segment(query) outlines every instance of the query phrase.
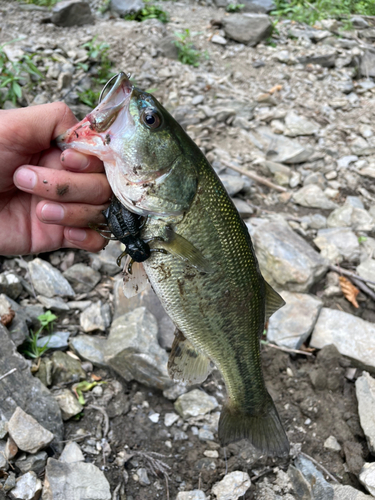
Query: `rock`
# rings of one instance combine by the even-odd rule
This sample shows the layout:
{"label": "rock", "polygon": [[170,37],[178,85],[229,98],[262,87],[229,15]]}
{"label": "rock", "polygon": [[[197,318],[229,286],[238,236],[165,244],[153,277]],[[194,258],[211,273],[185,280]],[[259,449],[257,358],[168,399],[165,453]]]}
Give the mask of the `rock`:
{"label": "rock", "polygon": [[215,34],[211,37],[210,41],[213,43],[220,45],[225,45],[227,44],[227,40],[223,37],[217,34]]}
{"label": "rock", "polygon": [[375,497],[375,463],[365,463],[360,473],[359,477],[360,481],[365,487],[369,492],[371,495]]}
{"label": "rock", "polygon": [[155,317],[143,307],[139,307],[133,311],[119,317],[112,323],[109,336],[107,341],[104,361],[127,381],[136,380],[150,387],[155,387],[163,390],[173,384],[168,375],[167,368],[167,354],[159,345],[157,341],[157,325]]}
{"label": "rock", "polygon": [[293,194],[293,198],[294,202],[302,206],[307,207],[325,209],[333,209],[337,208],[337,204],[331,201],[327,198],[323,192],[320,187],[314,184],[308,184]]}
{"label": "rock", "polygon": [[367,78],[370,77],[375,77],[375,50],[371,48],[372,49],[365,49],[360,61],[360,67],[359,69],[362,76]]}
{"label": "rock", "polygon": [[222,480],[214,484],[212,488],[212,493],[216,496],[217,500],[236,500],[244,495],[251,485],[251,481],[249,476],[246,472],[238,471],[233,471],[232,473],[226,474]]}
{"label": "rock", "polygon": [[62,349],[68,347],[68,340],[71,332],[59,331],[50,335],[43,337],[38,338],[37,342],[37,346],[40,347],[47,345],[48,349]]}
{"label": "rock", "polygon": [[23,288],[22,284],[19,278],[14,272],[10,272],[0,274],[0,293],[6,295],[12,299],[17,299],[22,292]]}
{"label": "rock", "polygon": [[75,442],[69,441],[65,446],[61,455],[60,456],[59,460],[66,463],[84,462],[85,460],[84,456],[79,445]]}
{"label": "rock", "polygon": [[317,282],[326,272],[328,262],[319,255],[303,238],[298,235],[284,222],[272,222],[263,223],[253,232],[252,237],[262,274],[271,285],[281,289],[298,292],[307,292],[315,282]]}
{"label": "rock", "polygon": [[234,196],[242,190],[245,186],[245,181],[241,176],[227,175],[220,175],[220,179],[222,182],[227,192],[230,196]]}
{"label": "rock", "polygon": [[52,433],[43,427],[32,417],[26,413],[19,407],[17,407],[9,422],[8,426],[10,435],[17,445],[20,450],[32,453],[36,453],[41,449],[49,445],[55,436]]}
{"label": "rock", "polygon": [[207,395],[206,393],[198,389],[195,389],[191,391],[186,393],[179,396],[174,405],[177,412],[185,419],[192,417],[196,417],[200,415],[204,415],[208,413],[217,408],[218,404],[217,400],[212,396]]}
{"label": "rock", "polygon": [[54,385],[65,383],[69,383],[78,382],[85,379],[86,375],[83,369],[82,369],[80,361],[60,351],[55,351],[51,357],[52,363],[52,380]]}
{"label": "rock", "polygon": [[149,284],[144,291],[129,299],[124,296],[123,291],[123,284],[122,279],[116,280],[114,288],[114,307],[115,305],[114,319],[115,319],[124,314],[133,310],[138,307],[145,307],[156,319],[158,327],[158,340],[161,347],[170,349],[174,339],[174,334],[176,327],[163,308],[158,297]]}
{"label": "rock", "polygon": [[98,284],[101,279],[101,274],[90,267],[82,263],[80,263],[72,266],[66,270],[62,275],[72,284],[73,288],[76,293],[84,293],[89,292]]}
{"label": "rock", "polygon": [[299,349],[311,333],[313,329],[323,304],[320,300],[307,294],[295,293],[284,291],[281,294],[287,304],[274,313],[270,319],[267,334],[267,339],[272,342],[293,349]]}
{"label": "rock", "polygon": [[45,297],[41,295],[38,295],[37,298],[40,303],[48,310],[56,311],[57,312],[66,311],[70,309],[70,308],[66,302],[62,299],[60,297],[52,298]]}
{"label": "rock", "polygon": [[121,272],[121,267],[117,266],[116,261],[117,257],[122,253],[121,246],[121,242],[117,241],[109,241],[106,247],[98,253],[94,254],[90,252],[89,256],[91,260],[91,267],[97,271],[99,271],[103,274],[107,274],[113,276]]}
{"label": "rock", "polygon": [[[357,267],[356,271],[361,277],[372,280],[375,280],[375,259],[369,258],[360,263],[361,264]],[[375,285],[368,283],[367,285],[371,288],[375,289]]]}
{"label": "rock", "polygon": [[52,23],[58,26],[66,27],[75,26],[81,26],[87,24],[91,24],[94,22],[89,3],[83,0],[64,0],[58,2],[52,9]]}
{"label": "rock", "polygon": [[375,221],[367,211],[362,208],[356,207],[350,204],[350,200],[349,202],[338,208],[332,212],[327,219],[327,227],[351,227],[357,231],[372,231],[375,226]]}
{"label": "rock", "polygon": [[151,484],[150,480],[148,476],[147,471],[145,468],[139,468],[136,473],[138,477],[139,482],[141,485],[142,486],[147,486]]}
{"label": "rock", "polygon": [[336,50],[327,48],[318,55],[315,50],[309,55],[303,56],[298,58],[298,61],[303,64],[314,64],[322,66],[322,67],[331,68],[335,66],[337,55]]}
{"label": "rock", "polygon": [[333,500],[334,495],[334,491],[332,485],[327,482],[324,478],[322,473],[316,469],[312,462],[300,454],[295,460],[295,467],[300,471],[311,486],[312,496],[313,500]]}
{"label": "rock", "polygon": [[357,236],[348,228],[341,227],[337,228],[320,229],[318,232],[317,238],[314,239],[314,242],[321,251],[322,256],[328,258],[333,263],[344,260],[351,262],[358,262],[360,255],[360,247]]}
{"label": "rock", "polygon": [[82,328],[85,332],[91,332],[97,330],[105,331],[109,327],[111,323],[111,317],[110,308],[108,303],[102,304],[102,301],[98,300],[100,301],[94,303],[83,311],[80,316],[80,324]]}
{"label": "rock", "polygon": [[333,500],[372,500],[374,496],[367,495],[348,485],[342,485],[336,484],[333,485],[334,491],[334,496]]}
{"label": "rock", "polygon": [[179,419],[179,415],[175,414],[177,413],[171,412],[173,413],[166,413],[164,417],[164,423],[166,427],[169,427],[173,425]]}
{"label": "rock", "polygon": [[106,342],[106,339],[101,337],[95,336],[86,335],[82,334],[75,337],[71,339],[70,344],[75,352],[83,359],[91,362],[94,366],[103,367],[107,366],[104,360],[104,354]]}
{"label": "rock", "polygon": [[45,451],[41,451],[35,454],[24,456],[18,459],[15,463],[22,473],[26,473],[30,471],[34,471],[38,475],[44,470],[47,460],[48,456]]}
{"label": "rock", "polygon": [[179,54],[178,50],[175,44],[176,38],[174,35],[169,35],[162,38],[157,47],[164,57],[166,57],[173,60],[178,60]]}
{"label": "rock", "polygon": [[202,490],[193,490],[189,491],[179,492],[176,498],[176,500],[207,500],[206,496]]}
{"label": "rock", "polygon": [[352,474],[358,476],[364,464],[362,445],[360,443],[353,441],[344,441],[343,446],[343,450],[345,457],[347,467]]}
{"label": "rock", "polygon": [[62,462],[49,457],[47,464],[45,480],[42,499],[44,500],[65,499],[94,500],[111,500],[110,486],[103,472],[97,467],[91,463],[77,462],[71,464]]}
{"label": "rock", "polygon": [[28,363],[16,350],[14,345],[9,338],[6,329],[0,324],[0,359],[1,375],[16,367],[16,371],[1,381],[0,388],[1,413],[5,419],[10,419],[18,406],[20,407],[35,419],[45,428],[53,433],[58,441],[63,440],[63,424],[59,407],[49,391],[38,379],[32,376]]}
{"label": "rock", "polygon": [[334,344],[341,354],[354,360],[362,366],[366,366],[375,371],[375,326],[371,323],[344,312],[327,308],[323,308],[320,313],[311,338],[310,346],[321,350],[326,345]]}
{"label": "rock", "polygon": [[144,2],[140,0],[110,0],[110,10],[115,13],[116,13],[121,17],[131,13],[137,12],[144,8]]}
{"label": "rock", "polygon": [[233,198],[232,201],[234,204],[237,210],[242,218],[247,218],[251,216],[254,212],[254,209],[247,203],[243,200],[238,198]]}
{"label": "rock", "polygon": [[310,482],[303,476],[302,472],[295,467],[291,464],[290,464],[287,471],[288,477],[293,486],[293,489],[296,494],[298,499],[303,500],[312,500],[312,494]]}
{"label": "rock", "polygon": [[69,389],[64,389],[54,394],[54,396],[59,405],[62,415],[63,420],[67,420],[83,411],[83,407]]}
{"label": "rock", "polygon": [[0,440],[0,471],[6,471],[8,468],[8,460],[7,460],[5,451],[6,449],[6,442],[2,440]]}
{"label": "rock", "polygon": [[257,45],[260,41],[269,37],[272,33],[273,27],[269,17],[263,14],[232,14],[222,20],[225,33],[230,38],[238,42],[253,46]]}
{"label": "rock", "polygon": [[63,296],[74,297],[75,293],[69,283],[57,269],[47,262],[39,258],[37,258],[28,263],[31,280],[36,291],[42,295],[50,298],[56,296]]}
{"label": "rock", "polygon": [[334,436],[330,436],[325,440],[324,444],[324,448],[330,451],[337,451],[337,452],[341,451],[341,447],[337,440]]}
{"label": "rock", "polygon": [[353,26],[353,28],[358,29],[364,29],[369,27],[369,25],[367,21],[362,17],[358,15],[355,15],[350,18],[350,21]]}
{"label": "rock", "polygon": [[358,378],[355,384],[356,386],[356,394],[358,402],[358,410],[361,426],[367,439],[367,443],[370,451],[373,453],[375,452],[375,379],[366,372],[363,372],[362,376]]}
{"label": "rock", "polygon": [[256,13],[267,14],[273,10],[275,10],[276,6],[273,0],[243,0],[244,7],[242,9],[243,12],[251,12]]}
{"label": "rock", "polygon": [[305,117],[297,115],[294,111],[290,111],[285,117],[285,121],[286,129],[284,133],[287,136],[293,137],[305,135],[313,135],[317,133],[319,129],[319,127],[317,123],[307,119]]}
{"label": "rock", "polygon": [[35,472],[31,471],[18,478],[16,485],[11,491],[11,498],[18,500],[38,500],[42,491],[42,482],[37,476]]}

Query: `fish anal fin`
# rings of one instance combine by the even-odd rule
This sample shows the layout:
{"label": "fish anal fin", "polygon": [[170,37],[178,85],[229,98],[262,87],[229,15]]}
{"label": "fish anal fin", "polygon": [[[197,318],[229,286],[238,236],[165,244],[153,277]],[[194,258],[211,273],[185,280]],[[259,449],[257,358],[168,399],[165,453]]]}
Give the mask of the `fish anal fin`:
{"label": "fish anal fin", "polygon": [[134,262],[132,266],[132,274],[129,274],[127,271],[131,258],[127,256],[124,267],[123,276],[123,291],[126,298],[130,298],[140,293],[145,290],[148,284],[148,279],[144,269],[143,264],[138,262]]}
{"label": "fish anal fin", "polygon": [[287,456],[290,448],[288,439],[275,406],[268,393],[265,402],[265,407],[260,413],[252,414],[238,408],[233,408],[228,404],[224,406],[220,416],[219,425],[219,439],[222,446],[244,439],[248,439],[256,449],[269,456]]}
{"label": "fish anal fin", "polygon": [[158,246],[162,247],[173,255],[180,258],[199,270],[200,271],[208,273],[212,273],[213,269],[210,263],[195,246],[186,239],[169,227],[165,228],[166,239],[163,241],[159,241]]}
{"label": "fish anal fin", "polygon": [[175,333],[175,337],[172,346],[172,348],[168,362],[168,371],[171,378],[175,381],[179,381],[189,383],[190,385],[202,383],[207,377],[211,371],[211,362],[209,358],[194,347],[192,343],[177,329]]}
{"label": "fish anal fin", "polygon": [[267,321],[272,315],[274,313],[279,309],[285,305],[285,300],[265,281],[265,293],[266,297],[265,302],[265,320]]}

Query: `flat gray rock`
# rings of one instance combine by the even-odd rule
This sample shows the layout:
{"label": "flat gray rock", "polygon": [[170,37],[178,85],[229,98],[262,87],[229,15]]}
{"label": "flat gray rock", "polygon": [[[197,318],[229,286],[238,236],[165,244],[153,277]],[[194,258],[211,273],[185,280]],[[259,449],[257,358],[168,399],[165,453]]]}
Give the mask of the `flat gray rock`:
{"label": "flat gray rock", "polygon": [[25,412],[19,407],[17,407],[8,424],[8,430],[10,435],[20,450],[32,453],[37,453],[40,449],[44,448],[51,443],[54,437],[53,433],[52,433],[43,427],[32,417]]}
{"label": "flat gray rock", "polygon": [[368,211],[362,208],[353,205],[349,202],[346,202],[343,206],[336,209],[332,212],[327,219],[327,227],[352,227],[356,231],[372,231],[375,226],[375,222],[373,218]]}
{"label": "flat gray rock", "polygon": [[308,135],[313,135],[317,133],[319,129],[319,125],[317,123],[302,116],[297,115],[294,111],[290,110],[285,118],[285,122],[286,128],[284,134],[285,135],[290,137],[294,137]]}
{"label": "flat gray rock", "polygon": [[257,45],[260,41],[269,37],[272,32],[272,24],[270,19],[267,15],[261,14],[252,14],[233,14],[227,17],[222,20],[225,32],[228,37],[238,42],[252,46]]}
{"label": "flat gray rock", "polygon": [[52,365],[52,380],[54,385],[70,383],[77,382],[86,378],[86,374],[82,368],[80,361],[65,353],[60,351],[55,351],[51,357]]}
{"label": "flat gray rock", "polygon": [[91,24],[95,21],[92,15],[89,3],[82,0],[63,0],[65,1],[60,1],[52,8],[52,21],[55,25],[64,27],[77,26],[81,26],[85,24]]}
{"label": "flat gray rock", "polygon": [[101,274],[90,267],[82,263],[79,263],[72,266],[65,271],[63,275],[70,283],[76,293],[84,293],[89,292],[98,284],[101,279]]}
{"label": "flat gray rock", "polygon": [[105,248],[98,253],[91,253],[89,254],[91,261],[91,267],[97,271],[99,271],[103,274],[107,274],[113,276],[121,272],[121,267],[117,266],[116,261],[117,257],[122,253],[120,241],[109,241]]}
{"label": "flat gray rock", "polygon": [[139,0],[110,0],[110,10],[116,13],[120,16],[124,16],[128,14],[140,11],[145,5],[143,1]]}
{"label": "flat gray rock", "polygon": [[375,463],[365,463],[360,473],[359,477],[360,481],[365,487],[369,492],[371,495],[375,497]]}
{"label": "flat gray rock", "polygon": [[212,488],[212,492],[216,497],[217,500],[236,500],[243,496],[250,487],[251,485],[251,481],[249,476],[247,472],[239,471],[234,471],[225,475],[222,480],[214,484]]}
{"label": "flat gray rock", "polygon": [[362,376],[357,379],[356,384],[356,394],[358,402],[358,410],[361,426],[367,439],[367,443],[370,451],[373,453],[375,452],[375,379],[366,372],[363,372]]}
{"label": "flat gray rock", "polygon": [[168,375],[167,368],[167,364],[168,356],[164,349],[161,348],[157,340],[157,322],[153,315],[143,307],[139,307],[133,311],[125,314],[119,317],[112,323],[109,336],[106,345],[104,361],[127,381],[135,380],[148,386],[165,389],[173,384]]}
{"label": "flat gray rock", "polygon": [[84,462],[85,460],[84,456],[79,445],[75,442],[70,441],[66,444],[60,457],[59,460],[66,463]]}
{"label": "flat gray rock", "polygon": [[319,317],[313,331],[310,346],[321,350],[326,345],[334,344],[340,353],[356,361],[361,365],[375,371],[375,326],[374,324],[352,315],[341,311],[327,308],[323,308],[320,313]]}
{"label": "flat gray rock", "polygon": [[293,201],[298,204],[305,207],[325,209],[324,210],[330,209],[329,210],[337,208],[337,204],[333,202],[325,195],[320,187],[315,184],[308,184],[297,191],[293,195]]}
{"label": "flat gray rock", "polygon": [[308,294],[294,293],[285,291],[280,293],[286,302],[284,306],[271,316],[269,323],[267,334],[267,339],[279,345],[298,350],[311,333],[316,322],[320,311],[323,305],[322,301]]}
{"label": "flat gray rock", "polygon": [[75,293],[70,284],[57,269],[47,262],[39,258],[37,258],[28,263],[31,280],[36,291],[40,294],[50,298],[57,296],[75,297]]}
{"label": "flat gray rock", "polygon": [[60,331],[58,332],[54,332],[53,334],[38,338],[37,343],[38,347],[46,346],[50,349],[63,349],[68,347],[68,340],[71,332],[65,331]]}
{"label": "flat gray rock", "polygon": [[82,405],[78,401],[77,399],[72,393],[69,389],[61,389],[63,390],[53,393],[54,397],[58,403],[61,411],[63,420],[67,420],[80,413],[83,409]]}
{"label": "flat gray rock", "polygon": [[229,175],[225,174],[226,175],[220,175],[220,179],[222,182],[229,196],[234,196],[242,190],[245,186],[245,180],[240,176]]}
{"label": "flat gray rock", "polygon": [[39,498],[42,491],[42,483],[34,471],[30,471],[23,475],[18,478],[16,485],[11,491],[11,498],[18,500],[36,500]]}
{"label": "flat gray rock", "polygon": [[[369,258],[361,262],[361,263],[357,268],[356,272],[362,277],[371,280],[375,281],[375,259]],[[368,286],[374,289],[375,285],[368,283]]]}
{"label": "flat gray rock", "polygon": [[242,11],[245,12],[262,13],[267,14],[272,11],[276,9],[276,6],[273,0],[242,0],[241,3],[244,4]]}
{"label": "flat gray rock", "polygon": [[272,221],[262,224],[253,231],[252,236],[255,247],[256,253],[263,276],[271,285],[281,289],[298,292],[307,292],[315,282],[317,282],[326,273],[328,262],[319,255],[303,238],[298,235],[285,222],[276,222]]}
{"label": "flat gray rock", "polygon": [[303,456],[299,455],[294,462],[295,467],[302,473],[304,477],[311,486],[312,496],[313,500],[333,500],[334,496],[334,491],[332,485],[327,482],[324,478],[323,474],[318,470],[316,468],[312,462]]}
{"label": "flat gray rock", "polygon": [[68,499],[91,500],[111,500],[110,486],[103,472],[97,467],[90,463],[76,462],[71,464],[62,462],[49,457],[47,464],[42,500]]}
{"label": "flat gray rock", "polygon": [[110,326],[111,322],[111,315],[110,308],[108,303],[102,303],[102,301],[97,301],[83,311],[80,316],[80,324],[82,328],[85,332],[90,332],[98,330],[104,331]]}
{"label": "flat gray rock", "polygon": [[0,324],[0,368],[1,375],[16,367],[16,371],[2,380],[0,386],[0,399],[1,403],[0,412],[6,420],[10,419],[18,406],[22,408],[25,412],[33,417],[46,429],[52,432],[55,436],[57,441],[63,440],[63,424],[60,410],[57,403],[52,396],[49,390],[36,378],[32,376],[28,362],[16,351],[15,346],[10,339],[6,329]]}
{"label": "flat gray rock", "polygon": [[348,485],[342,485],[336,484],[333,485],[334,491],[334,496],[333,500],[372,500],[374,497],[370,495],[367,495],[360,491]]}
{"label": "flat gray rock", "polygon": [[32,455],[23,456],[23,458],[18,459],[15,463],[22,473],[26,473],[33,470],[36,474],[40,474],[44,470],[47,460],[48,456],[45,451],[41,451],[37,453]]}
{"label": "flat gray rock", "polygon": [[71,339],[70,344],[76,353],[83,359],[91,362],[94,366],[103,367],[107,366],[104,360],[104,354],[106,342],[106,339],[98,336],[88,335],[79,335]]}
{"label": "flat gray rock", "polygon": [[16,300],[23,290],[23,287],[20,278],[13,272],[7,272],[0,274],[0,293],[6,295],[12,299]]}
{"label": "flat gray rock", "polygon": [[65,311],[70,309],[68,305],[63,299],[59,297],[53,298],[45,297],[41,295],[38,295],[37,298],[40,303],[47,309],[58,312]]}
{"label": "flat gray rock", "polygon": [[179,492],[176,498],[176,500],[207,500],[207,498],[205,494],[202,490],[193,490],[189,491]]}
{"label": "flat gray rock", "polygon": [[208,413],[218,407],[218,403],[215,397],[209,395],[199,389],[195,389],[191,391],[186,393],[179,396],[174,405],[177,412],[185,419],[192,417],[196,417],[200,415],[204,415]]}
{"label": "flat gray rock", "polygon": [[370,77],[375,77],[375,50],[373,49],[366,49],[363,54],[361,58],[360,67],[360,72],[362,76],[367,78]]}
{"label": "flat gray rock", "polygon": [[330,260],[332,263],[339,262],[346,260],[350,262],[358,262],[360,255],[360,245],[357,237],[351,229],[342,227],[336,228],[319,229],[317,236],[314,240],[314,242],[321,251],[322,256]]}

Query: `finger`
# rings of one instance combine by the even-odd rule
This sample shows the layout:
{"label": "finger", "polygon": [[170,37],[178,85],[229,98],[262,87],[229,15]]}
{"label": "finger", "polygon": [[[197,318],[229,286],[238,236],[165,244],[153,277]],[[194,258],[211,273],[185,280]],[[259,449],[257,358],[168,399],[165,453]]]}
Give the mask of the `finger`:
{"label": "finger", "polygon": [[86,155],[76,151],[72,149],[68,149],[62,153],[60,159],[64,169],[73,171],[88,172],[103,172],[104,170],[103,162],[96,157],[91,155]]}
{"label": "finger", "polygon": [[36,207],[36,215],[41,222],[49,224],[57,224],[72,227],[87,227],[91,224],[95,225],[105,223],[105,218],[101,212],[109,205],[94,205],[79,203],[59,203],[42,200]]}
{"label": "finger", "polygon": [[99,235],[99,233],[94,230],[82,228],[70,228],[66,227],[64,230],[64,239],[62,244],[62,248],[78,248],[86,250],[92,252],[97,252],[103,249],[106,245],[107,241]]}
{"label": "finger", "polygon": [[105,175],[98,173],[74,173],[63,170],[57,170],[41,167],[26,165],[17,169],[13,177],[15,185],[21,190],[41,197],[49,200],[62,201],[66,203],[73,202],[86,203],[94,205],[101,205],[109,201],[111,194],[111,190]]}

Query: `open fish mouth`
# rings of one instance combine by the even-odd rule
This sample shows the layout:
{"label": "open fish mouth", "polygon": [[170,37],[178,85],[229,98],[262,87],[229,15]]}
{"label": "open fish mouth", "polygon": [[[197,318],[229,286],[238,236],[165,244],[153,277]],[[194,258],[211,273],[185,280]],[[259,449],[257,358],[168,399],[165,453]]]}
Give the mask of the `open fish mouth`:
{"label": "open fish mouth", "polygon": [[[103,151],[101,146],[106,146],[117,131],[116,121],[121,111],[128,108],[133,89],[133,86],[125,73],[121,72],[109,80],[101,92],[98,106],[81,121],[56,139],[57,145],[62,149],[73,148],[88,154],[93,154],[93,145],[97,151],[98,156],[105,160],[105,148]],[[124,112],[124,116],[129,115]]]}

